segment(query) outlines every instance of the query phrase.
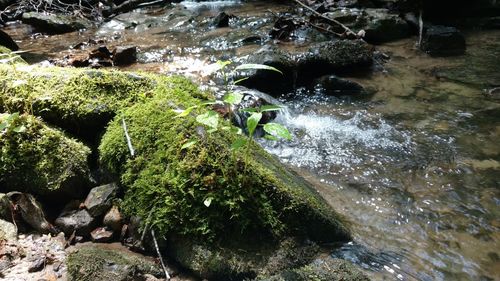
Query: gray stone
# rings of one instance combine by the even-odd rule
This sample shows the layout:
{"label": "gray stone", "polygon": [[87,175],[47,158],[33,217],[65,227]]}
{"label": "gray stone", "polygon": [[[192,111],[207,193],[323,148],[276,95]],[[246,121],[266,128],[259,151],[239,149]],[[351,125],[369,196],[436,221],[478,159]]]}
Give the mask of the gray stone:
{"label": "gray stone", "polygon": [[119,187],[115,183],[111,183],[93,188],[88,195],[84,203],[85,206],[89,214],[95,217],[99,216],[105,213],[112,205],[112,201],[116,195],[118,191]]}
{"label": "gray stone", "polygon": [[45,266],[47,262],[47,260],[45,256],[40,256],[36,258],[32,261],[32,262],[28,268],[28,272],[32,273],[33,272],[37,272],[42,270]]}
{"label": "gray stone", "polygon": [[114,206],[106,213],[106,214],[103,219],[103,224],[116,232],[120,231],[122,227],[122,217],[118,207]]}
{"label": "gray stone", "polygon": [[90,233],[92,241],[97,242],[107,242],[111,240],[113,236],[113,231],[110,231],[108,228],[104,227],[101,227],[97,228]]}
{"label": "gray stone", "polygon": [[17,228],[14,224],[4,220],[0,219],[0,241],[13,241],[17,240]]}
{"label": "gray stone", "polygon": [[86,210],[75,210],[63,214],[56,219],[55,224],[57,226],[67,235],[71,235],[75,231],[77,235],[88,236],[94,224],[95,220]]}
{"label": "gray stone", "polygon": [[53,34],[57,34],[70,32],[88,28],[92,25],[88,20],[68,15],[47,13],[37,12],[28,12],[23,14],[22,19],[23,23],[29,24],[42,31]]}
{"label": "gray stone", "polygon": [[43,209],[41,205],[32,195],[25,193],[16,194],[15,199],[16,197],[15,203],[22,216],[23,220],[27,223],[34,229],[38,232],[43,233],[53,233],[54,229],[52,225],[48,222],[45,216]]}
{"label": "gray stone", "polygon": [[457,29],[453,27],[439,26],[432,26],[427,29],[424,35],[422,44],[421,49],[427,53],[432,56],[450,56],[461,55],[465,53],[466,45],[465,38],[461,32]]}

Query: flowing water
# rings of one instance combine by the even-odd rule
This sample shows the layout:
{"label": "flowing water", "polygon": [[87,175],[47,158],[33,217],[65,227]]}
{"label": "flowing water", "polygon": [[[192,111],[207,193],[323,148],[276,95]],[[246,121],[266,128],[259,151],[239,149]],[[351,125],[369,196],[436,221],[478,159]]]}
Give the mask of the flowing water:
{"label": "flowing water", "polygon": [[[392,57],[386,64],[377,63],[376,70],[368,76],[347,77],[376,92],[372,97],[359,100],[326,96],[321,90],[313,91],[298,89],[279,98],[288,110],[279,115],[278,121],[286,125],[294,134],[293,141],[274,143],[262,141],[262,145],[314,184],[329,202],[352,223],[355,240],[334,251],[332,255],[350,260],[366,270],[371,277],[377,280],[500,280],[500,102],[498,96],[491,96],[484,90],[500,86],[500,31],[475,31],[467,34],[468,50],[465,56],[453,58],[431,58],[414,50],[415,37],[376,47]],[[10,25],[7,29],[19,42],[22,48],[31,50],[28,56],[33,62],[85,51],[72,50],[67,47],[92,38],[102,38],[109,46],[129,44],[139,47],[139,62],[126,69],[162,72],[180,72],[195,76],[202,74],[203,66],[220,59],[231,59],[251,53],[270,41],[266,35],[273,22],[272,14],[288,9],[284,4],[269,2],[187,2],[162,8],[149,8],[118,16],[100,28],[79,33],[51,36],[34,35],[30,28],[21,24]],[[240,16],[231,23],[234,28],[212,29],[209,19],[221,10]],[[303,42],[285,44],[287,48],[300,48]]]}

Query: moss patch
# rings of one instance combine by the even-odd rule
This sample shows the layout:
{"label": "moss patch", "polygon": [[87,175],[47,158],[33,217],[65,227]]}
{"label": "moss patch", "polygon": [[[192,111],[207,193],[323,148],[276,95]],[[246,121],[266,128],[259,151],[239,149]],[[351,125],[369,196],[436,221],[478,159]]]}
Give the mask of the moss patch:
{"label": "moss patch", "polygon": [[0,65],[2,64],[6,65],[7,64],[11,65],[16,64],[26,64],[26,62],[20,56],[16,54],[12,54],[12,51],[8,48],[1,45],[0,46]]}
{"label": "moss patch", "polygon": [[[126,214],[149,218],[149,222],[162,233],[174,233],[188,235],[203,239],[216,237],[220,239],[255,233],[279,237],[290,234],[302,234],[321,241],[336,241],[349,239],[349,235],[337,216],[317,194],[311,186],[281,165],[277,160],[265,152],[259,145],[252,143],[249,157],[245,157],[241,151],[233,152],[229,148],[236,135],[228,131],[221,130],[211,133],[197,123],[193,115],[177,119],[174,109],[182,109],[202,102],[192,96],[200,96],[195,87],[189,87],[184,83],[177,89],[167,89],[160,86],[155,93],[155,97],[144,103],[137,104],[125,110],[112,122],[103,138],[99,149],[101,162],[112,171],[121,175],[126,192],[123,206]],[[129,134],[136,153],[135,157],[130,157],[122,125],[122,117],[127,125]],[[197,141],[196,145],[182,149],[182,145],[191,140]],[[200,108],[197,113],[206,109]],[[207,207],[207,198],[210,203]]]}
{"label": "moss patch", "polygon": [[135,280],[143,280],[138,277],[144,274],[149,274],[161,276],[162,272],[158,264],[154,263],[152,259],[147,258],[127,250],[121,246],[113,244],[83,244],[71,250],[67,258],[67,263],[69,280],[74,281],[114,280],[116,281]]}
{"label": "moss patch", "polygon": [[[83,144],[67,136],[59,130],[49,127],[35,117],[28,115],[22,115],[17,117],[11,117],[7,127],[0,131],[0,186],[3,186],[3,190],[16,190],[44,196],[61,195],[68,195],[73,197],[80,196],[89,183],[89,170],[87,164],[87,159],[91,150]],[[0,123],[6,124],[10,114],[0,114]]]}

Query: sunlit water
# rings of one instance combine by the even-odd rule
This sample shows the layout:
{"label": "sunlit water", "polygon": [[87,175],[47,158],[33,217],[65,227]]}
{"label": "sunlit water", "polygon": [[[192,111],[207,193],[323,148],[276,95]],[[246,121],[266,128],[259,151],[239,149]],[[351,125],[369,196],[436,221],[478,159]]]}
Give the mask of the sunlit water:
{"label": "sunlit water", "polygon": [[[378,280],[498,280],[500,275],[500,190],[500,104],[498,100],[487,96],[483,90],[500,86],[500,31],[482,32],[478,31],[467,35],[468,49],[466,57],[433,59],[414,50],[414,38],[377,47],[392,56],[388,63],[378,65],[378,70],[368,77],[349,77],[376,91],[372,97],[359,100],[328,97],[320,92],[309,92],[303,89],[284,94],[279,100],[288,108],[277,118],[295,134],[293,141],[275,143],[262,140],[262,145],[313,183],[333,207],[351,221],[355,240],[334,251],[332,255],[350,260],[366,270],[371,277]],[[144,70],[165,73],[177,72],[199,78],[206,65],[220,59],[233,59],[253,52],[271,40],[266,36],[273,22],[272,14],[287,9],[286,5],[272,2],[187,2],[162,8],[148,8],[119,16],[98,29],[53,36],[32,35],[32,29],[20,23],[7,28],[23,48],[31,50],[28,56],[34,62],[66,55],[84,53],[96,46],[90,46],[83,50],[72,50],[67,47],[89,39],[103,38],[108,46],[133,45],[139,47],[139,63],[126,68],[130,70]],[[240,17],[232,25],[239,27],[216,29],[210,26],[210,21],[221,9]],[[261,41],[246,43],[241,39],[259,37]],[[301,47],[287,43],[286,48]],[[446,76],[451,79],[437,79],[436,76]]]}

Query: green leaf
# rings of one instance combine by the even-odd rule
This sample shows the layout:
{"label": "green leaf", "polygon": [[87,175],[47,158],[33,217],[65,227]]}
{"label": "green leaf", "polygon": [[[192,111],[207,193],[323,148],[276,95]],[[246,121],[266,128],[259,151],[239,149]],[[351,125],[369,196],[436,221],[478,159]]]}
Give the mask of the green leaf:
{"label": "green leaf", "polygon": [[259,112],[260,111],[256,108],[246,108],[238,110],[242,112],[247,112],[251,113],[255,112]]}
{"label": "green leaf", "polygon": [[233,150],[237,150],[246,145],[247,143],[247,139],[245,138],[239,138],[235,140],[231,145],[231,149]]}
{"label": "green leaf", "polygon": [[278,105],[264,105],[260,107],[260,111],[262,112],[273,111],[278,111],[282,109],[282,107]]}
{"label": "green leaf", "polygon": [[16,127],[12,130],[17,133],[21,133],[25,131],[26,131],[26,127],[23,125]]}
{"label": "green leaf", "polygon": [[231,64],[231,61],[217,61],[216,64],[220,66],[220,69],[222,69],[226,67],[227,65]]}
{"label": "green leaf", "polygon": [[224,98],[224,102],[228,103],[229,104],[235,105],[240,104],[243,98],[243,94],[239,93],[229,92]]}
{"label": "green leaf", "polygon": [[205,199],[204,202],[203,202],[206,207],[209,207],[211,205],[213,198],[211,197],[209,197]]}
{"label": "green leaf", "polygon": [[8,123],[7,122],[4,122],[0,123],[0,131],[3,131],[6,127],[7,129]]}
{"label": "green leaf", "polygon": [[283,126],[279,124],[275,123],[268,123],[264,125],[264,130],[271,135],[285,139],[290,140],[292,139],[292,137],[289,131]]}
{"label": "green leaf", "polygon": [[274,141],[280,140],[278,138],[272,135],[267,134],[263,137],[266,139]]}
{"label": "green leaf", "polygon": [[213,129],[217,129],[219,120],[219,116],[217,112],[213,111],[209,111],[205,113],[197,116],[196,119],[196,121],[209,127]]}
{"label": "green leaf", "polygon": [[189,107],[181,112],[181,113],[176,116],[176,118],[185,117],[191,113],[193,109],[194,109],[198,106],[192,106],[190,107]]}
{"label": "green leaf", "polygon": [[249,134],[249,136],[253,136],[253,135],[258,124],[262,117],[262,113],[258,112],[254,112],[247,120],[247,126]]}
{"label": "green leaf", "polygon": [[190,141],[186,143],[183,145],[182,144],[181,150],[188,148],[192,146],[198,142],[195,140],[191,140],[193,141]]}
{"label": "green leaf", "polygon": [[268,70],[277,72],[283,75],[283,73],[279,70],[274,67],[262,64],[243,64],[236,67],[235,70]]}

